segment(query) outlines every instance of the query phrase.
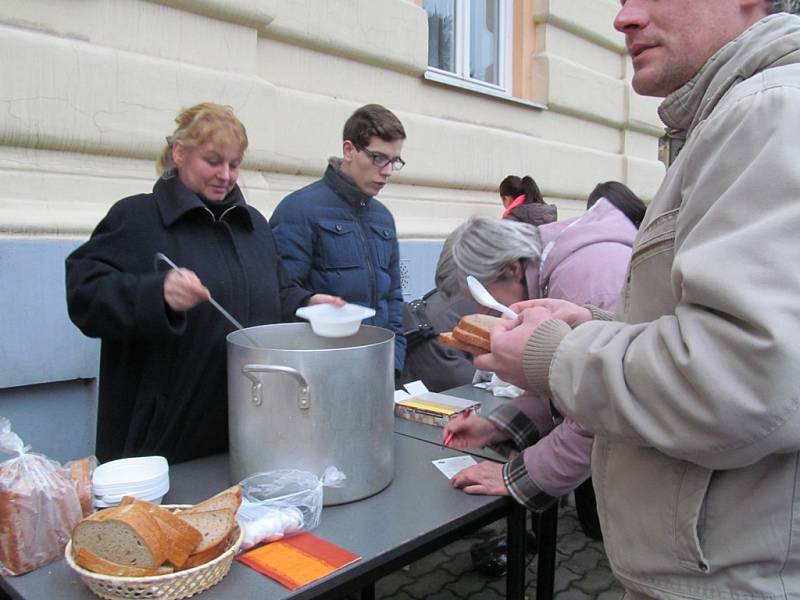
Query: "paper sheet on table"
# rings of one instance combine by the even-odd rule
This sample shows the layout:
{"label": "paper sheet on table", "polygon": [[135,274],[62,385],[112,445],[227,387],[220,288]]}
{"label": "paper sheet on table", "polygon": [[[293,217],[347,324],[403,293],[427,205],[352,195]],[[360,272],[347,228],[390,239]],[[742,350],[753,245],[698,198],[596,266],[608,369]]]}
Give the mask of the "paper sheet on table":
{"label": "paper sheet on table", "polygon": [[297,535],[258,547],[238,556],[237,560],[266,575],[293,591],[360,559],[362,557],[310,533],[302,533]]}
{"label": "paper sheet on table", "polygon": [[463,469],[477,463],[473,457],[468,455],[438,459],[431,461],[437,469],[445,475],[448,479],[452,479],[453,476]]}

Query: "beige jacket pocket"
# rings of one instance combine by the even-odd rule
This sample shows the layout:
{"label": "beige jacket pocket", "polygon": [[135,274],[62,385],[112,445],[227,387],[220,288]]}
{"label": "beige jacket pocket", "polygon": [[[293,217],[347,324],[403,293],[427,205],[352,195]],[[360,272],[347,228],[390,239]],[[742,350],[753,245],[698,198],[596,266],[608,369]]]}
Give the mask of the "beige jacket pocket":
{"label": "beige jacket pocket", "polygon": [[663,289],[664,283],[663,278],[669,276],[675,253],[676,224],[679,210],[675,209],[655,217],[637,237],[633,250],[626,287],[623,294],[622,311],[623,320],[633,323],[650,321],[664,314],[671,314],[677,302],[677,295],[667,295],[653,296],[653,289]]}
{"label": "beige jacket pocket", "polygon": [[683,463],[684,471],[679,483],[676,495],[674,531],[674,539],[676,555],[679,563],[686,569],[700,573],[705,573],[708,569],[708,563],[702,549],[701,538],[705,513],[707,495],[713,471],[690,463]]}
{"label": "beige jacket pocket", "polygon": [[[708,568],[702,545],[702,534],[707,494],[713,471],[682,461],[671,458],[651,448],[611,442],[608,438],[596,437],[592,457],[592,469],[597,493],[598,509],[603,530],[605,547],[609,558],[621,575],[637,578],[664,572],[665,567],[674,573],[678,567],[699,574],[705,573]],[[637,548],[637,552],[631,553],[630,548]]]}

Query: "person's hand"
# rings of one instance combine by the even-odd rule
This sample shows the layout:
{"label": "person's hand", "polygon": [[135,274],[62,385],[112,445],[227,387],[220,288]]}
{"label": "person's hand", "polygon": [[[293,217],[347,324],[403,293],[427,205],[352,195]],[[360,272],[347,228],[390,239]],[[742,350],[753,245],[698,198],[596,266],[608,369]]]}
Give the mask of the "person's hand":
{"label": "person's hand", "polygon": [[504,381],[527,390],[530,386],[522,368],[522,357],[528,339],[542,322],[553,318],[553,313],[544,307],[535,307],[526,309],[520,313],[518,319],[503,319],[491,332],[491,352],[474,358],[475,367],[482,370],[493,371]]}
{"label": "person's hand", "polygon": [[466,493],[471,494],[494,495],[492,496],[510,495],[502,475],[503,464],[490,461],[485,461],[461,470],[452,478],[451,482],[453,486],[463,490]]}
{"label": "person's hand", "polygon": [[194,272],[183,268],[179,270],[173,269],[167,272],[163,286],[164,300],[173,311],[184,312],[209,299],[210,293]]}
{"label": "person's hand", "polygon": [[315,294],[310,297],[308,301],[308,306],[313,305],[327,303],[333,304],[340,307],[345,305],[346,303],[343,299],[337,296],[330,295],[326,294]]}
{"label": "person's hand", "polygon": [[471,415],[467,417],[460,416],[448,422],[443,429],[443,441],[452,433],[452,437],[447,446],[455,448],[481,447],[507,439],[507,435],[489,420],[483,417]]}
{"label": "person's hand", "polygon": [[529,308],[539,307],[547,309],[552,313],[552,317],[564,321],[572,328],[574,328],[583,323],[592,320],[592,315],[590,310],[584,307],[565,300],[545,298],[524,301],[513,304],[510,308],[516,312],[520,313]]}

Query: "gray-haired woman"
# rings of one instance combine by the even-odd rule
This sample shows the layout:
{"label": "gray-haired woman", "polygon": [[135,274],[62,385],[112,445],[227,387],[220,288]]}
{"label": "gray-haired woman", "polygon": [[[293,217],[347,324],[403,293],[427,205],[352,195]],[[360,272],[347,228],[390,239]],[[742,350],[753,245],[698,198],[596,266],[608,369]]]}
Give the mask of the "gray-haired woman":
{"label": "gray-haired woman", "polygon": [[497,300],[507,305],[528,298],[524,274],[526,266],[533,261],[537,263],[542,251],[541,237],[537,228],[530,224],[484,216],[474,216],[451,233],[452,267],[447,278],[440,287],[447,293],[453,295],[464,290],[466,275],[472,275],[482,282]]}
{"label": "gray-haired woman", "polygon": [[[461,286],[467,274],[477,277],[501,303],[510,305],[526,299],[550,297],[612,309],[623,283],[636,230],[629,218],[606,199],[601,199],[580,218],[535,227],[522,223],[481,216],[473,217],[454,232],[452,251],[456,272],[448,285]],[[554,498],[570,492],[589,477],[592,434],[568,418],[554,426],[548,400],[527,393],[508,402],[486,417],[471,417],[452,421],[444,428],[444,435],[453,433],[451,445],[460,448],[511,441],[522,453],[504,466],[488,461],[463,470],[452,479],[453,484],[468,493],[510,495],[531,509],[542,509]]]}

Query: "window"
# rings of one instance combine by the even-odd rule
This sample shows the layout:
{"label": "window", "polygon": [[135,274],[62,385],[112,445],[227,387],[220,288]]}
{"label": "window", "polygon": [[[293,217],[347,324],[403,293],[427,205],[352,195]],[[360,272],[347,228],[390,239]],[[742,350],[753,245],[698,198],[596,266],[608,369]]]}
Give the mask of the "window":
{"label": "window", "polygon": [[456,80],[470,89],[482,90],[511,95],[511,44],[513,33],[512,17],[509,0],[423,0],[423,6],[428,14],[429,33],[427,78],[450,83]]}

